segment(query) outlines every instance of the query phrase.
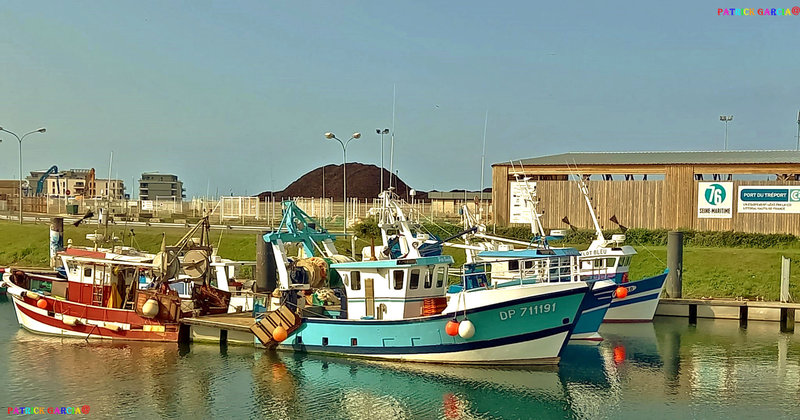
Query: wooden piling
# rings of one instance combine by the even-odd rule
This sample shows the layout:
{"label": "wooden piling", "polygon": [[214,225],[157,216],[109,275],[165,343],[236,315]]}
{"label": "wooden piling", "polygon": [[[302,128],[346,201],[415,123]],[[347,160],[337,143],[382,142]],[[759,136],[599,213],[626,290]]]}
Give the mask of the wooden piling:
{"label": "wooden piling", "polygon": [[668,233],[667,258],[667,264],[669,271],[666,281],[666,293],[669,298],[682,298],[682,280],[683,258],[683,232],[672,231]]}
{"label": "wooden piling", "polygon": [[796,310],[793,308],[781,308],[780,313],[780,328],[781,332],[794,332]]}
{"label": "wooden piling", "polygon": [[748,322],[748,307],[745,305],[739,307],[739,326],[742,328],[747,328]]}

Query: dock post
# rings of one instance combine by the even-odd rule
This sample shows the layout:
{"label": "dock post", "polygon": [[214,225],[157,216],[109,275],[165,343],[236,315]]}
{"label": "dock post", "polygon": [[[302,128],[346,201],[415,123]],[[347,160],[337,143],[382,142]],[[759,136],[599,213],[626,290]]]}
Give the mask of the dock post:
{"label": "dock post", "polygon": [[668,232],[667,257],[667,264],[669,272],[666,281],[666,293],[669,298],[682,298],[682,279],[683,257],[683,232],[675,231]]}
{"label": "dock post", "polygon": [[795,320],[796,310],[793,308],[781,308],[780,313],[780,332],[795,332]]}
{"label": "dock post", "polygon": [[63,237],[63,217],[55,217],[51,219],[50,232],[50,243],[49,247],[50,265],[53,268],[60,266],[59,262],[56,256],[57,252],[64,250]]}
{"label": "dock post", "polygon": [[747,328],[749,315],[748,314],[748,307],[745,303],[745,305],[739,307],[739,324],[740,328]]}
{"label": "dock post", "polygon": [[790,266],[791,260],[785,256],[781,256],[781,274],[780,297],[780,302],[788,302],[790,298],[789,291],[790,270]]}
{"label": "dock post", "polygon": [[269,244],[264,240],[263,236],[267,232],[261,232],[256,235],[256,257],[255,276],[256,292],[263,292],[268,290],[268,257],[267,248]]}
{"label": "dock post", "polygon": [[[790,269],[791,260],[783,255],[781,258],[781,276],[780,301],[785,303],[790,301],[789,289]],[[794,308],[780,308],[780,332],[794,332],[795,317],[796,311]]]}

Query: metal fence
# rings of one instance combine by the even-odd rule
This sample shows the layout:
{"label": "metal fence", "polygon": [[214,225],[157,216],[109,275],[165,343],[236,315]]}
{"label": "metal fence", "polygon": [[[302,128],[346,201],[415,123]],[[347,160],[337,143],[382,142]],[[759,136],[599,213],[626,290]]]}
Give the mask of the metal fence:
{"label": "metal fence", "polygon": [[[96,213],[102,208],[108,209],[108,213],[118,220],[181,221],[201,217],[206,214],[210,216],[212,223],[225,224],[251,224],[273,226],[279,223],[282,214],[280,201],[269,198],[265,201],[261,201],[256,197],[244,197],[224,196],[217,199],[198,197],[185,201],[174,199],[142,200],[120,200],[42,197],[23,197],[23,212],[56,215],[83,215],[90,211]],[[344,203],[330,198],[317,198],[297,197],[293,199],[301,209],[327,227],[339,228],[343,225]],[[455,221],[459,220],[460,208],[463,203],[458,201],[439,201],[425,202],[414,201],[404,204],[404,210],[409,218],[417,221],[449,219]],[[350,198],[347,202],[348,226],[369,216],[369,209],[379,206],[378,199],[362,199]],[[11,213],[18,211],[18,201],[14,199],[5,201],[0,200],[0,211]],[[491,221],[491,204],[483,206]]]}

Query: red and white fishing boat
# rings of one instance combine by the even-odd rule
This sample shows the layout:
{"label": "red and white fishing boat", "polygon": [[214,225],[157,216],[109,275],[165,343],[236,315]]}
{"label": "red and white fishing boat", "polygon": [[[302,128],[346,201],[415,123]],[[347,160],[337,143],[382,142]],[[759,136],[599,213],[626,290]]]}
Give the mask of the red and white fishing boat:
{"label": "red and white fishing boat", "polygon": [[[6,270],[2,281],[11,297],[19,324],[24,328],[36,333],[62,336],[149,341],[179,341],[179,321],[181,317],[227,312],[230,294],[210,286],[209,257],[211,253],[207,234],[208,222],[204,219],[174,247],[167,247],[162,244],[162,251],[154,256],[132,253],[119,253],[70,247],[57,254],[65,268],[67,279],[17,270]],[[184,267],[184,273],[192,273],[200,285],[193,288],[191,298],[181,298],[176,291],[169,288],[169,283],[177,280],[180,269],[179,257],[189,255],[192,262],[190,267]],[[49,292],[32,290],[31,285],[44,281],[52,285]],[[155,280],[157,287],[145,289],[140,282],[141,277]],[[199,244],[190,239],[192,233],[203,228]]]}

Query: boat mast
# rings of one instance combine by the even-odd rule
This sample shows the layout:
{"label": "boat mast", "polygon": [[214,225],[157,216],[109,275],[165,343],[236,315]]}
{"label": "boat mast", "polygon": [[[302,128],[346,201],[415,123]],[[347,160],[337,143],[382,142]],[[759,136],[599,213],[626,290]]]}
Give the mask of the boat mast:
{"label": "boat mast", "polygon": [[605,241],[605,239],[601,229],[599,225],[598,219],[593,207],[589,193],[587,185],[582,175],[578,174],[576,170],[572,175],[576,177],[578,185],[580,190],[583,195],[590,213],[596,232],[596,239],[600,241]]}

